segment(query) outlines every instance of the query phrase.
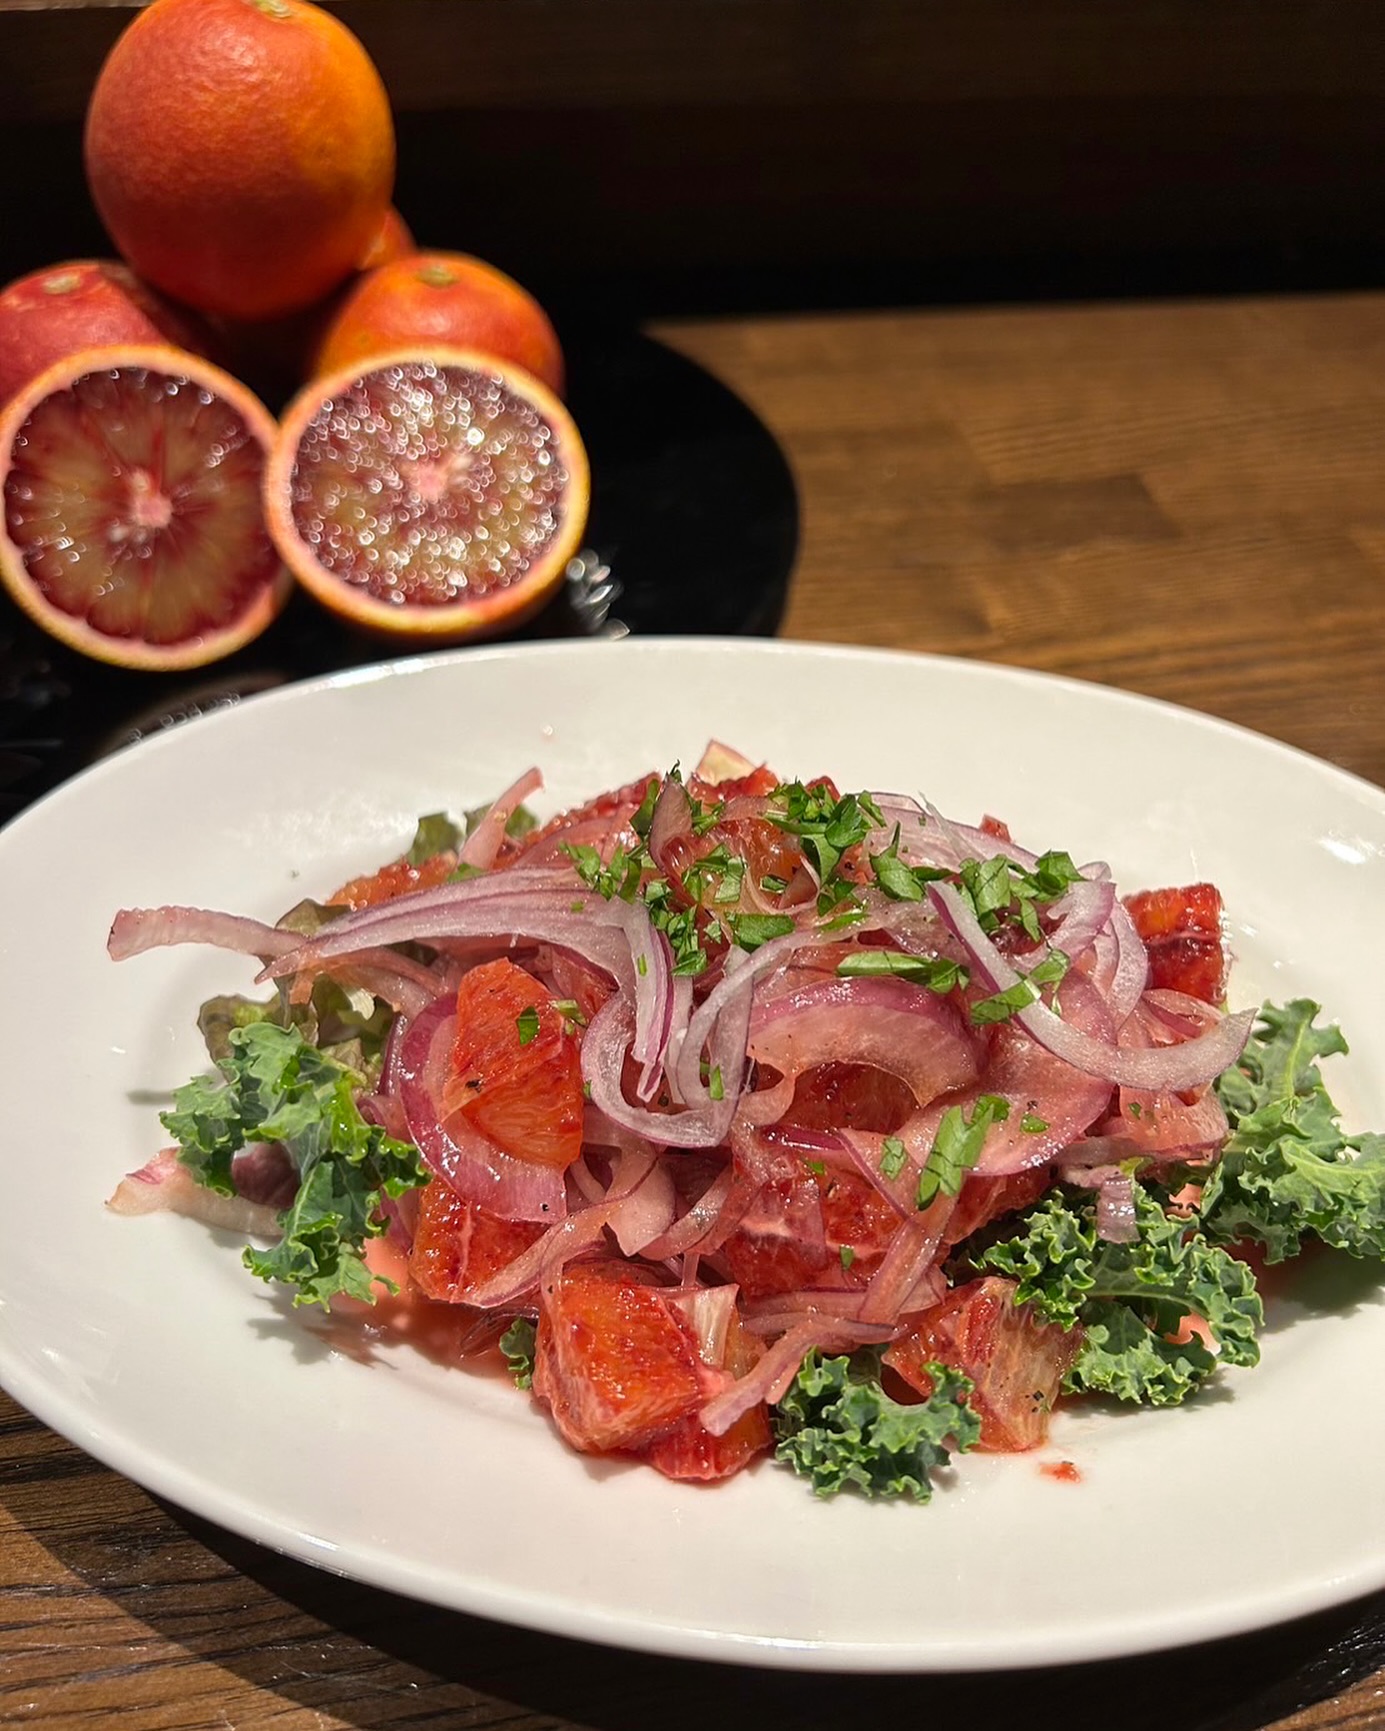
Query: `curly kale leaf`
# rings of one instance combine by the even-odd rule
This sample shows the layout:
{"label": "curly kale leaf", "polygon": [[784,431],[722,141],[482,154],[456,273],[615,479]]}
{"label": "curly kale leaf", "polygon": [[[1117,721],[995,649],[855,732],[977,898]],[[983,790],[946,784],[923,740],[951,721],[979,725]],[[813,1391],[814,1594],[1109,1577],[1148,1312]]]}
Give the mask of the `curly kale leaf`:
{"label": "curly kale leaf", "polygon": [[1223,1154],[1205,1185],[1198,1212],[1203,1233],[1217,1243],[1252,1239],[1263,1245],[1269,1263],[1296,1256],[1308,1234],[1359,1257],[1385,1258],[1385,1138],[1372,1132],[1348,1137],[1340,1130],[1338,1109],[1323,1084],[1317,1060],[1348,1050],[1337,1026],[1315,1027],[1320,1006],[1301,998],[1281,1007],[1265,1005],[1241,1060],[1215,1085],[1232,1127]]}
{"label": "curly kale leaf", "polygon": [[366,1241],[384,1231],[383,1200],[425,1183],[427,1175],[416,1149],[364,1120],[354,1100],[360,1077],[309,1043],[298,1030],[260,1020],[229,1031],[222,1081],[198,1077],[176,1093],[174,1109],[161,1115],[163,1123],[179,1144],[179,1157],[201,1183],[225,1195],[234,1195],[233,1156],[252,1143],[280,1144],[298,1173],[299,1188],[293,1202],[279,1217],[283,1238],[268,1250],[247,1249],[243,1258],[252,1273],[296,1287],[294,1304],[317,1303],[326,1308],[337,1293],[370,1301],[375,1281],[362,1256]]}
{"label": "curly kale leaf", "polygon": [[[1090,1194],[1055,1189],[1021,1219],[1019,1232],[975,1250],[975,1266],[999,1271],[1017,1281],[1016,1304],[1031,1303],[1045,1320],[1083,1331],[1083,1345],[1063,1385],[1070,1391],[1098,1392],[1155,1405],[1178,1404],[1221,1364],[1252,1366],[1259,1361],[1257,1337],[1264,1314],[1251,1270],[1190,1228],[1189,1221],[1168,1215],[1140,1186],[1135,1187],[1137,1237],[1129,1243],[1112,1243],[1098,1237],[1095,1202]],[[1219,1348],[1215,1355],[1198,1337],[1177,1340],[1189,1318],[1202,1318]]]}
{"label": "curly kale leaf", "polygon": [[965,1376],[938,1363],[926,1366],[935,1388],[927,1401],[907,1406],[892,1399],[879,1384],[879,1358],[872,1353],[826,1358],[810,1351],[794,1382],[772,1412],[777,1442],[776,1457],[810,1480],[817,1496],[828,1497],[851,1485],[870,1498],[906,1495],[925,1503],[932,1495],[931,1473],[949,1463],[952,1449],[961,1452],[975,1445],[980,1433],[980,1420],[964,1402],[973,1385]]}

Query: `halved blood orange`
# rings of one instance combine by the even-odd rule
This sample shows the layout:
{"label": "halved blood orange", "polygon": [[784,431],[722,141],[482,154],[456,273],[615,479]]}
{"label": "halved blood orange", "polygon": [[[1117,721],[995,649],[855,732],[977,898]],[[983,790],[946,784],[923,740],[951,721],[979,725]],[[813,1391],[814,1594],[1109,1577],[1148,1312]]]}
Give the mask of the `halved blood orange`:
{"label": "halved blood orange", "polygon": [[276,615],[293,587],[262,521],[261,482],[276,424],[264,406],[229,374],[190,353],[162,345],[86,348],[54,364],[23,388],[0,416],[0,483],[5,511],[0,536],[0,579],[19,606],[53,637],[96,659],[136,669],[168,670],[200,667],[257,637]]}
{"label": "halved blood orange", "polygon": [[266,520],[280,552],[301,583],[322,603],[353,623],[391,636],[443,642],[486,636],[514,627],[535,613],[558,587],[585,529],[589,494],[588,461],[577,427],[557,397],[533,375],[476,351],[447,348],[398,350],[315,380],[287,407],[265,480]]}

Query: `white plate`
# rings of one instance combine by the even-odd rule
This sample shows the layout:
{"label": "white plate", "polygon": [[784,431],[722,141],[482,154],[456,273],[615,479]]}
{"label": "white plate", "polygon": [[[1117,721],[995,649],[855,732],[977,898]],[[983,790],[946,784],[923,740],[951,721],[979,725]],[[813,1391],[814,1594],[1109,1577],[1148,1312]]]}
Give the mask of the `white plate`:
{"label": "white plate", "polygon": [[[118,906],[169,901],[227,907],[264,918],[401,850],[418,812],[480,803],[533,761],[545,767],[550,808],[699,752],[716,735],[790,776],[829,772],[843,785],[922,790],[958,818],[1003,815],[1024,843],[1110,859],[1124,887],[1214,878],[1226,893],[1239,960],[1234,998],[1307,994],[1326,1004],[1357,1044],[1329,1073],[1351,1128],[1385,1123],[1385,793],[1283,747],[1199,716],[1099,688],[984,665],[765,642],[646,641],[469,651],[285,688],[135,747],[73,780],[0,833],[0,1044],[6,1080],[0,1228],[0,1378],[17,1399],[95,1456],[186,1508],[296,1557],[422,1599],[546,1630],[657,1651],[794,1667],[888,1670],[1004,1667],[1115,1655],[1239,1631],[1349,1598],[1385,1583],[1385,1307],[1372,1273],[1317,1274],[1307,1300],[1276,1304],[1261,1363],[1180,1411],[1069,1414],[1039,1456],[965,1458],[929,1507],[818,1501],[788,1472],[767,1463],[720,1488],[677,1486],[642,1468],[578,1458],[504,1379],[445,1369],[401,1348],[364,1363],[328,1349],[240,1266],[233,1244],[179,1217],[115,1218],[102,1200],[159,1145],[158,1105],[204,1061],[192,1018],[202,996],[249,979],[238,959],[180,950],[109,964],[103,940]],[[1062,1458],[1076,1463],[1080,1483],[1042,1473]]]}

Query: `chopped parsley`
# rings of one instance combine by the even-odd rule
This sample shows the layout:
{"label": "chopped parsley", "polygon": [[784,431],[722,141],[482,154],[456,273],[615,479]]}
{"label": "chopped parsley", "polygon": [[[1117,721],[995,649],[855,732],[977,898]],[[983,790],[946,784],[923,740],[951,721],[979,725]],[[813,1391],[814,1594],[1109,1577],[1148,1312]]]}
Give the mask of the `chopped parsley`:
{"label": "chopped parsley", "polygon": [[841,977],[893,975],[924,986],[933,992],[943,995],[967,983],[969,976],[966,966],[949,958],[920,956],[898,951],[881,948],[855,950],[838,964],[836,972]]}
{"label": "chopped parsley", "polygon": [[870,856],[871,870],[880,889],[891,899],[905,901],[919,901],[924,897],[927,884],[945,878],[949,875],[944,869],[927,866],[911,866],[899,857],[900,826],[896,824],[891,841],[887,848]]}
{"label": "chopped parsley", "polygon": [[930,1150],[919,1177],[915,1204],[920,1210],[928,1207],[940,1192],[957,1196],[967,1173],[979,1160],[989,1128],[1008,1117],[1010,1108],[1007,1100],[995,1094],[979,1095],[969,1114],[959,1105],[950,1106],[943,1113]]}
{"label": "chopped parsley", "polygon": [[908,1158],[906,1144],[897,1136],[887,1134],[882,1141],[880,1158],[878,1164],[882,1175],[889,1180],[897,1179],[903,1170]]}
{"label": "chopped parsley", "polygon": [[1082,878],[1068,853],[1052,851],[1040,856],[1031,872],[1000,854],[984,860],[968,860],[961,863],[958,875],[959,888],[969,900],[983,930],[992,935],[1005,924],[1017,925],[1035,943],[1043,937],[1038,910],[1056,900]]}
{"label": "chopped parsley", "polygon": [[1006,1020],[1040,1000],[1043,987],[1060,984],[1070,966],[1069,958],[1060,951],[1053,948],[1032,970],[1022,976],[1009,988],[972,1004],[969,1013],[971,1021],[977,1025],[990,1025]]}
{"label": "chopped parsley", "polygon": [[798,838],[819,879],[818,909],[826,914],[853,895],[855,886],[837,872],[843,856],[884,823],[883,815],[868,794],[862,793],[833,798],[830,790],[817,783],[810,787],[799,782],[782,784],[769,795],[767,816],[779,829]]}

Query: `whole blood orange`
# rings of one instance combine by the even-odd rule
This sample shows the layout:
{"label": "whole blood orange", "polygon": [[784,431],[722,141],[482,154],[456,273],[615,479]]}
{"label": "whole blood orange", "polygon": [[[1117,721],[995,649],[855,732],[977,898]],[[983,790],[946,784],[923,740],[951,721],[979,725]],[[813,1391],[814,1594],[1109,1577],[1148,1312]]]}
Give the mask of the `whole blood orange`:
{"label": "whole blood orange", "polygon": [[0,407],[50,365],[83,348],[107,344],[166,343],[205,354],[209,338],[192,315],[171,305],[137,278],[126,266],[115,261],[85,259],[61,263],[26,274],[0,291]]}
{"label": "whole blood orange", "polygon": [[356,264],[360,271],[371,270],[416,251],[413,234],[399,211],[391,204],[365,252]]}
{"label": "whole blood orange", "polygon": [[122,255],[157,287],[201,310],[244,319],[266,318],[308,306],[336,287],[367,254],[389,207],[395,163],[393,124],[386,90],[362,44],[341,22],[305,0],[154,0],[121,34],[100,71],[89,106],[84,140],[88,181],[98,210]]}
{"label": "whole blood orange", "polygon": [[239,382],[204,360],[165,345],[85,349],[55,364],[24,388],[0,416],[0,477],[4,514],[0,537],[0,579],[19,606],[54,637],[96,659],[133,668],[158,670],[199,667],[256,637],[280,610],[292,586],[262,522],[261,480],[275,425],[267,410]]}
{"label": "whole blood orange", "polygon": [[306,588],[325,605],[352,622],[397,637],[456,642],[509,629],[533,614],[557,589],[585,528],[589,490],[588,462],[578,430],[559,400],[535,377],[475,352],[443,348],[399,351],[312,382],[286,408],[265,482],[266,519],[283,558]]}
{"label": "whole blood orange", "polygon": [[442,344],[476,350],[519,365],[560,394],[564,380],[563,357],[555,330],[541,305],[515,281],[482,260],[458,253],[418,252],[395,259],[364,275],[347,289],[322,331],[313,364],[314,373],[333,372],[403,346],[425,347]]}

